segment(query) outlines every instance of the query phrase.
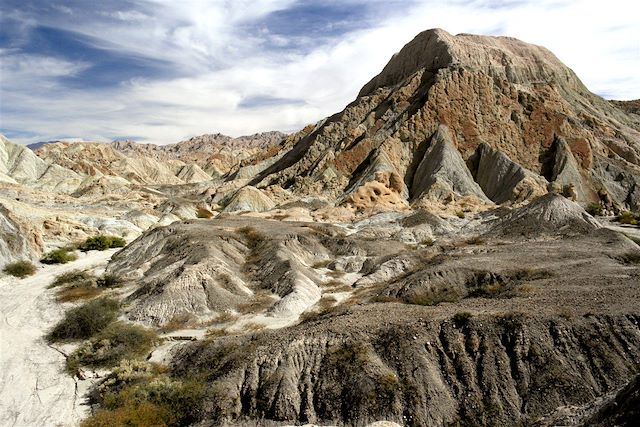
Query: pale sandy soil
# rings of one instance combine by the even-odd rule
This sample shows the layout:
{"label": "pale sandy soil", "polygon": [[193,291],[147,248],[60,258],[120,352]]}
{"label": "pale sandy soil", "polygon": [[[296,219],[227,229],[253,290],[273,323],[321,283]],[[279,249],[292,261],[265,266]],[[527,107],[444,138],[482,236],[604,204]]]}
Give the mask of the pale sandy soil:
{"label": "pale sandy soil", "polygon": [[53,300],[53,291],[45,289],[59,273],[75,269],[86,269],[104,266],[116,250],[100,252],[95,251],[80,255],[78,260],[64,265],[43,267],[33,276],[21,280],[7,276],[0,277],[0,426],[72,426],[77,424],[82,417],[86,416],[89,407],[81,405],[82,401],[81,393],[77,392],[75,379],[63,372],[66,357],[61,352],[47,345],[43,338],[48,331],[63,315],[64,308]]}

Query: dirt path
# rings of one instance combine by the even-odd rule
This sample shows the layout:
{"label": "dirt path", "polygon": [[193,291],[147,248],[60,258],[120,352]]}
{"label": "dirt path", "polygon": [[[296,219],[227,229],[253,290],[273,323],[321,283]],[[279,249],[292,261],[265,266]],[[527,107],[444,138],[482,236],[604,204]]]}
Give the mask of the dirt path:
{"label": "dirt path", "polygon": [[62,317],[63,308],[53,300],[53,292],[45,289],[57,275],[65,271],[104,266],[115,250],[82,254],[77,261],[59,266],[47,266],[38,270],[34,276],[20,280],[10,277],[0,277],[0,426],[74,426],[85,414],[88,408],[80,406],[80,397],[76,395],[76,384],[73,378],[62,372],[66,360],[58,350],[48,346],[43,337],[52,326]]}

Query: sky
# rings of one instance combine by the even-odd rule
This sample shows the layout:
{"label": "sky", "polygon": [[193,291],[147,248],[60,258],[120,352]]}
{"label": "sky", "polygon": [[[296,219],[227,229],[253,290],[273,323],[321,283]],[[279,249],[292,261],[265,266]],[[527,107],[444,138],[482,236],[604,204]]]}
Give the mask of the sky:
{"label": "sky", "polygon": [[196,135],[220,132],[234,137],[267,130],[295,131],[341,110],[355,98],[360,88],[383,68],[387,61],[419,32],[431,28],[441,28],[453,34],[462,33],[510,36],[547,47],[574,70],[591,91],[609,99],[640,99],[640,29],[634,0],[535,0],[455,0],[449,1],[401,0],[109,0],[1,0],[0,5],[0,132],[15,142],[25,144],[56,139],[106,141],[124,139],[163,144],[177,142]]}

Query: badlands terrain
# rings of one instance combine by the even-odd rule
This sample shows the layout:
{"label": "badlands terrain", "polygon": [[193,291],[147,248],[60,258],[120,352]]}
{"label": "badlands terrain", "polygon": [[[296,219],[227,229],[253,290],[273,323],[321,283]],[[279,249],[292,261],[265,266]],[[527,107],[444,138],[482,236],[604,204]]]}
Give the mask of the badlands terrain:
{"label": "badlands terrain", "polygon": [[[548,426],[633,426],[640,415],[640,218],[640,117],[636,101],[608,101],[591,93],[575,74],[546,49],[510,38],[449,34],[442,30],[427,30],[406,45],[344,110],[288,136],[275,131],[235,138],[213,133],[165,146],[118,141],[109,144],[52,142],[30,149],[0,138],[0,268],[22,260],[35,263],[36,273],[24,279],[1,276],[0,425],[153,425]],[[85,242],[95,236],[115,236],[126,240],[125,248],[94,252]],[[60,247],[78,259],[56,266],[38,261]],[[89,332],[69,329],[69,318],[91,308],[93,315],[74,318]],[[62,284],[63,273],[76,275]]]}

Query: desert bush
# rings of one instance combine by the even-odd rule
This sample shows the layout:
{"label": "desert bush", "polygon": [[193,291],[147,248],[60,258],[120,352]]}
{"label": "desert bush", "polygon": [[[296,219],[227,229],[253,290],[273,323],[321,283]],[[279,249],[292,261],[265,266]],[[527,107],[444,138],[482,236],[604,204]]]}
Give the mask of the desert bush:
{"label": "desert bush", "polygon": [[115,236],[103,235],[98,235],[98,236],[87,238],[84,242],[79,245],[79,249],[84,251],[97,250],[106,250],[112,248],[117,248],[126,246],[126,242],[123,238]]}
{"label": "desert bush", "polygon": [[15,277],[21,278],[21,279],[34,274],[36,271],[36,267],[31,262],[24,260],[8,264],[1,270],[5,273]]}
{"label": "desert bush", "polygon": [[453,317],[453,322],[455,326],[459,328],[465,326],[469,323],[473,316],[470,312],[457,312]]}
{"label": "desert bush", "polygon": [[61,274],[57,276],[54,280],[49,286],[49,288],[53,288],[64,285],[70,284],[89,283],[93,284],[96,278],[91,274],[85,271],[79,270],[72,270]]}
{"label": "desert bush", "polygon": [[92,416],[81,423],[80,427],[138,427],[153,426],[162,427],[170,425],[173,420],[168,410],[149,403],[144,402],[140,403],[134,402],[123,407],[112,410],[99,410]]}
{"label": "desert bush", "polygon": [[622,212],[615,218],[615,220],[622,224],[637,225],[638,223],[638,218],[630,212]]}
{"label": "desert bush", "polygon": [[70,302],[82,299],[88,299],[93,298],[100,294],[101,290],[97,286],[97,278],[90,273],[79,270],[73,270],[57,276],[49,287],[50,288],[62,287],[55,296],[58,302]]}
{"label": "desert bush", "polygon": [[81,427],[96,427],[109,426],[122,427],[165,426],[169,427],[191,425],[202,419],[203,408],[204,386],[202,382],[194,380],[175,380],[165,376],[159,376],[151,380],[132,385],[116,392],[107,392],[103,399],[103,408],[94,415],[83,422]]}
{"label": "desert bush", "polygon": [[67,367],[69,372],[76,372],[79,366],[100,367],[113,367],[125,359],[130,360],[146,357],[152,348],[158,341],[158,336],[154,331],[140,326],[121,322],[114,322],[95,335],[90,342],[86,343],[76,350],[67,360]]}
{"label": "desert bush", "polygon": [[464,211],[456,211],[456,213],[455,213],[458,218],[464,219],[465,217],[465,215]]}
{"label": "desert bush", "polygon": [[602,206],[598,203],[592,202],[586,208],[587,213],[588,213],[593,216],[602,216],[603,214],[603,210]]}
{"label": "desert bush", "polygon": [[64,264],[76,260],[77,256],[73,253],[71,253],[67,250],[63,248],[59,248],[61,249],[56,249],[45,254],[41,260],[42,263],[47,264]]}
{"label": "desert bush", "polygon": [[515,284],[507,281],[499,280],[480,284],[479,286],[469,291],[468,295],[469,297],[486,298],[511,298],[515,296]]}
{"label": "desert bush", "polygon": [[51,331],[47,336],[48,342],[54,342],[66,340],[88,339],[104,329],[118,317],[119,302],[113,299],[107,298],[101,298],[99,299],[90,301],[83,305],[72,309],[66,312],[64,317]]}
{"label": "desert bush", "polygon": [[197,323],[197,317],[190,313],[185,312],[176,314],[166,323],[162,325],[159,329],[160,332],[165,333],[172,332],[180,329],[184,329],[193,326]]}
{"label": "desert bush", "polygon": [[[341,404],[354,409],[348,409],[345,414],[345,418],[352,420],[359,418],[363,413],[372,414],[387,414],[397,401],[402,389],[400,382],[396,374],[376,361],[376,355],[372,348],[362,342],[347,342],[327,350],[327,355],[323,361],[323,368],[327,372],[332,372],[336,374],[334,388],[327,387],[322,392],[326,400],[340,401]],[[339,406],[333,409],[338,412]]]}

